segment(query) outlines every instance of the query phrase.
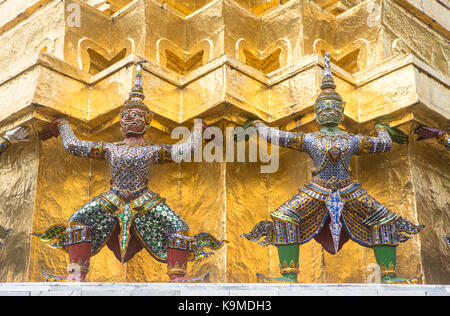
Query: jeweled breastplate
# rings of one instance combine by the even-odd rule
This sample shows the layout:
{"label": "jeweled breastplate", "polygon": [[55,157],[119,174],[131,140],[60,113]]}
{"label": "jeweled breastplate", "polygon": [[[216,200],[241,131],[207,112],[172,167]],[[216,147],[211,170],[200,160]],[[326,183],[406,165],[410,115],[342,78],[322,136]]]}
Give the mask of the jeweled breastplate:
{"label": "jeweled breastplate", "polygon": [[351,174],[349,164],[352,153],[352,139],[349,135],[345,133],[337,135],[328,135],[317,133],[319,134],[314,134],[313,138],[309,141],[308,151],[313,160],[315,168],[312,171],[312,175],[319,177],[325,180],[335,179],[338,180],[343,180],[349,178]]}
{"label": "jeweled breastplate", "polygon": [[157,146],[130,145],[128,144],[111,144],[107,150],[108,153],[106,157],[109,163],[111,172],[111,178],[110,182],[112,189],[117,191],[124,197],[130,196],[130,198],[137,195],[138,191],[147,189],[149,174],[149,169],[157,155]]}

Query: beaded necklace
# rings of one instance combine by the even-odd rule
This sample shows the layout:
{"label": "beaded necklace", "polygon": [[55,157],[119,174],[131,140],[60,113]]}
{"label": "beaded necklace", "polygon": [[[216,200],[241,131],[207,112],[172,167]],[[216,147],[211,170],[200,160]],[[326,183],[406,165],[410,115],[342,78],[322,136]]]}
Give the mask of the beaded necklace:
{"label": "beaded necklace", "polygon": [[350,150],[350,141],[347,133],[340,134],[330,135],[325,134],[321,134],[317,135],[316,140],[316,145],[319,150],[322,154],[327,154],[330,150],[334,150],[338,149],[343,155],[347,154]]}

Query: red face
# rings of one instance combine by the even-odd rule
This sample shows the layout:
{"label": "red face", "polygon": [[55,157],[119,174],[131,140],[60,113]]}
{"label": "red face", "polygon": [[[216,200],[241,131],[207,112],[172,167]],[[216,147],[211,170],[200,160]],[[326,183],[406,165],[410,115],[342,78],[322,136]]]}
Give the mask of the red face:
{"label": "red face", "polygon": [[121,131],[123,135],[140,135],[145,133],[147,125],[146,116],[147,112],[143,110],[139,109],[135,109],[131,108],[132,109],[126,109],[122,111],[120,115],[121,119]]}

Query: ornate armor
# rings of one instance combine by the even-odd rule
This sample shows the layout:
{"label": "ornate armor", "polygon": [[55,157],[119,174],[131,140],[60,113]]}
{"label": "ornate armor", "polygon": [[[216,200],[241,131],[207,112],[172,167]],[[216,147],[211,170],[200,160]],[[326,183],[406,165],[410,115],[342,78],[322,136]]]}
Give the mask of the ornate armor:
{"label": "ornate armor", "polygon": [[[345,133],[334,135],[326,135],[319,132],[305,134],[284,132],[271,128],[260,122],[253,123],[259,135],[271,143],[308,153],[313,161],[312,180],[299,190],[300,192],[271,214],[273,221],[273,227],[266,221],[261,223],[249,234],[243,234],[249,239],[255,241],[265,236],[263,245],[271,244],[276,245],[303,244],[316,237],[329,253],[336,253],[348,239],[346,235],[341,241],[342,228],[349,238],[362,245],[368,247],[379,245],[394,245],[410,239],[402,233],[413,234],[418,233],[422,227],[417,226],[391,212],[380,203],[368,195],[365,189],[351,179],[350,157],[364,153],[382,153],[390,150],[392,146],[392,141],[385,128],[377,128],[377,137],[370,137]],[[328,243],[328,235],[332,236],[332,243]],[[325,227],[324,233],[320,234]]]}
{"label": "ornate armor", "polygon": [[[62,243],[54,244],[65,248],[71,245],[86,241],[92,241],[92,255],[96,254],[106,245],[114,230],[116,224],[120,227],[120,247],[121,261],[125,261],[128,245],[131,238],[131,229],[135,233],[145,247],[154,258],[160,261],[165,261],[168,241],[176,236],[181,236],[190,230],[188,225],[165,203],[165,199],[148,189],[149,169],[151,165],[170,162],[178,162],[187,157],[201,145],[201,128],[194,128],[189,141],[183,144],[175,145],[160,145],[92,142],[79,140],[74,134],[67,121],[63,120],[58,125],[64,149],[70,153],[77,156],[108,161],[111,171],[110,190],[96,197],[72,215],[69,221],[69,227],[63,232]],[[211,237],[205,239],[203,235],[202,247],[198,247],[194,238],[189,247],[194,253],[194,258],[205,253],[203,246],[209,246],[215,249],[223,244]],[[56,235],[49,232],[49,236],[42,236],[47,240]],[[52,228],[60,233],[62,229]]]}
{"label": "ornate armor", "polygon": [[331,70],[330,54],[326,52],[324,76],[321,87],[322,91],[317,98],[314,109],[317,122],[321,125],[321,131],[312,133],[298,133],[286,132],[271,128],[260,122],[253,122],[253,126],[261,137],[274,144],[307,153],[313,161],[312,180],[299,189],[298,193],[270,214],[272,221],[260,221],[250,233],[245,233],[241,236],[265,246],[272,245],[277,246],[282,277],[270,278],[258,273],[257,277],[260,282],[296,282],[299,263],[299,246],[315,238],[330,254],[336,254],[349,239],[363,246],[373,248],[377,262],[383,272],[381,276],[384,283],[416,283],[418,279],[400,279],[395,276],[396,256],[396,246],[422,230],[424,225],[416,225],[392,212],[372,197],[357,183],[351,177],[350,160],[352,156],[367,153],[381,153],[389,151],[392,147],[393,140],[403,144],[407,138],[402,132],[385,125],[377,124],[375,137],[353,135],[341,130],[338,125],[342,121],[345,103],[337,92]]}

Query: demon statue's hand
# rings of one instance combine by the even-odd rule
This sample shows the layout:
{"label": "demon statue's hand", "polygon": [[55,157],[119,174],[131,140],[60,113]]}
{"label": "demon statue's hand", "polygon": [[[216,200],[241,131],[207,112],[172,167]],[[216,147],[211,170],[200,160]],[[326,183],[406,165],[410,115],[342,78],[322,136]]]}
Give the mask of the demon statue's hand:
{"label": "demon statue's hand", "polygon": [[376,128],[382,127],[386,129],[386,130],[389,134],[393,142],[400,144],[404,144],[407,143],[408,139],[408,136],[400,130],[396,128],[393,128],[386,124],[379,123],[375,125],[375,129]]}
{"label": "demon statue's hand", "polygon": [[30,132],[30,130],[28,128],[24,127],[19,127],[15,129],[7,132],[6,133],[4,137],[5,138],[10,142],[12,143],[23,142],[27,142],[31,140],[27,138]]}
{"label": "demon statue's hand", "polygon": [[438,138],[442,137],[444,135],[444,131],[440,130],[440,129],[422,125],[423,126],[419,126],[415,131],[415,134],[419,135],[419,136],[417,140],[419,141],[427,139]]}
{"label": "demon statue's hand", "polygon": [[252,119],[252,120],[247,121],[244,125],[237,128],[233,131],[234,139],[237,143],[243,140],[247,140],[257,131],[254,129],[250,129],[257,120]]}
{"label": "demon statue's hand", "polygon": [[63,120],[65,119],[63,118],[56,118],[58,119],[54,119],[51,124],[50,124],[45,128],[39,132],[39,138],[43,141],[45,141],[51,138],[60,136],[59,135],[59,132],[58,123]]}

